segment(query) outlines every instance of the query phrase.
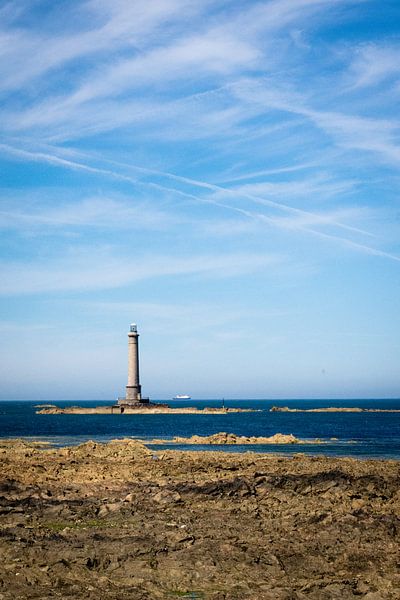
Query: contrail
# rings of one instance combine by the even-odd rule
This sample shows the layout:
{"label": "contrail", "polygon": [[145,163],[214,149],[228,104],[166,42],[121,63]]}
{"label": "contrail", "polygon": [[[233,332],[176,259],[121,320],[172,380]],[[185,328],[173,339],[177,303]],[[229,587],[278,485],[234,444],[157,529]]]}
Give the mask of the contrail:
{"label": "contrail", "polygon": [[[113,161],[106,159],[101,159],[107,162],[119,166],[130,168],[140,172],[165,177],[179,182],[206,189],[219,193],[225,193],[237,197],[248,199],[255,203],[261,204],[277,208],[283,211],[300,216],[305,216],[313,218],[321,216],[313,212],[295,208],[288,205],[243,192],[199,180],[177,175],[171,173],[124,163]],[[336,221],[331,220],[330,224],[349,231],[366,235],[371,237],[375,237],[375,235],[365,230]]]}
{"label": "contrail", "polygon": [[[121,174],[109,169],[94,167],[75,161],[60,158],[51,154],[40,152],[34,152],[21,149],[5,144],[0,144],[0,149],[10,154],[26,158],[33,161],[47,162],[63,167],[104,175],[138,185],[170,192],[195,201],[220,207],[243,215],[253,220],[259,220],[275,227],[284,228],[275,219],[259,213],[254,212],[227,204],[214,199],[205,199],[180,190],[153,182],[141,181],[133,177]],[[292,214],[305,216],[317,217],[317,214],[302,210],[247,194],[242,194],[213,184],[143,167],[130,166],[138,171],[164,177],[214,191],[223,191],[232,195],[244,197],[261,203],[280,208]],[[367,245],[361,244],[336,235],[322,232],[306,227],[297,225],[295,229],[303,231],[318,237],[336,241],[363,252],[400,262],[400,257],[374,248]],[[330,222],[346,229],[353,231],[362,232],[362,230],[341,224]],[[123,165],[123,163],[112,163],[117,164]],[[114,161],[106,161],[111,163]]]}

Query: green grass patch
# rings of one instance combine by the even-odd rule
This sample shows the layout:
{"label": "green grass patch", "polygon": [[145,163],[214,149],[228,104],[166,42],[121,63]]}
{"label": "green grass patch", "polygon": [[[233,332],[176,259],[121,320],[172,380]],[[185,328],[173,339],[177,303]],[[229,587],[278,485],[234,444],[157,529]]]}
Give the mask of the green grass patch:
{"label": "green grass patch", "polygon": [[189,591],[181,591],[175,590],[173,591],[169,591],[168,594],[169,597],[181,598],[191,600],[200,600],[204,598],[205,597],[203,592],[195,590]]}

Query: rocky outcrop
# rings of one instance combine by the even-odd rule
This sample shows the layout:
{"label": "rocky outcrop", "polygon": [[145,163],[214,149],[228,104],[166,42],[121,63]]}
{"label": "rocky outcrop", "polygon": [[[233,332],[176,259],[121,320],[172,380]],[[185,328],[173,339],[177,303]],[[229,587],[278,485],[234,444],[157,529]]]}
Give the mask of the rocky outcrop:
{"label": "rocky outcrop", "polygon": [[203,414],[207,413],[218,414],[223,414],[245,412],[261,412],[257,409],[225,408],[207,407],[202,408],[190,407],[182,407],[172,408],[162,404],[151,403],[135,406],[108,406],[86,407],[79,406],[59,407],[54,405],[43,407],[36,411],[39,414],[107,414],[111,415],[126,414]]}
{"label": "rocky outcrop", "polygon": [[323,412],[334,412],[351,413],[366,412],[375,413],[379,412],[390,413],[399,413],[400,409],[386,409],[370,408],[348,407],[327,407],[308,409],[291,408],[287,406],[280,407],[278,406],[274,406],[270,408],[270,412],[288,412],[292,413],[299,412],[305,413],[304,412],[316,413]]}
{"label": "rocky outcrop", "polygon": [[177,597],[220,600],[398,600],[400,588],[398,565],[400,533],[400,462],[326,458],[297,455],[288,458],[254,453],[192,452],[165,451],[154,453],[135,440],[120,440],[107,444],[87,443],[73,448],[45,449],[23,442],[0,443],[0,600],[64,598],[74,600],[164,600]]}
{"label": "rocky outcrop", "polygon": [[291,434],[287,434],[277,433],[269,437],[241,436],[232,433],[220,432],[209,436],[204,436],[194,435],[190,437],[175,437],[171,440],[152,440],[151,444],[164,444],[168,443],[185,444],[192,444],[229,445],[234,444],[241,445],[273,444],[277,444],[322,443],[322,441],[318,439],[312,440],[302,440],[297,438]]}

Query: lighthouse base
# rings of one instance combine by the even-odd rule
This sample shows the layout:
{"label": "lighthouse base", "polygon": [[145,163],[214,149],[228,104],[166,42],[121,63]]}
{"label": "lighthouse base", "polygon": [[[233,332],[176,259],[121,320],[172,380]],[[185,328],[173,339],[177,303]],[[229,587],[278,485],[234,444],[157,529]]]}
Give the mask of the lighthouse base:
{"label": "lighthouse base", "polygon": [[118,414],[129,413],[133,413],[137,410],[141,412],[145,409],[168,409],[170,408],[168,404],[160,403],[152,403],[149,398],[142,398],[137,401],[133,401],[129,399],[125,398],[118,398],[118,403],[111,408],[111,413]]}
{"label": "lighthouse base", "polygon": [[130,398],[124,397],[126,398],[118,398],[118,405],[122,406],[139,407],[151,404],[149,398],[132,399]]}

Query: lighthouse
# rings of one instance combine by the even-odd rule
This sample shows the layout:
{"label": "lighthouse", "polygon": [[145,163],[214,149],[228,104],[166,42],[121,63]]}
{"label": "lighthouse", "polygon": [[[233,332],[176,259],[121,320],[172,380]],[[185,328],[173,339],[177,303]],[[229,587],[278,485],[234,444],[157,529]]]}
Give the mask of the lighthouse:
{"label": "lighthouse", "polygon": [[128,334],[128,380],[126,388],[126,397],[119,399],[119,405],[131,405],[136,406],[139,404],[149,404],[149,398],[142,398],[141,388],[139,374],[139,335],[137,330],[137,326],[134,322],[130,327]]}

